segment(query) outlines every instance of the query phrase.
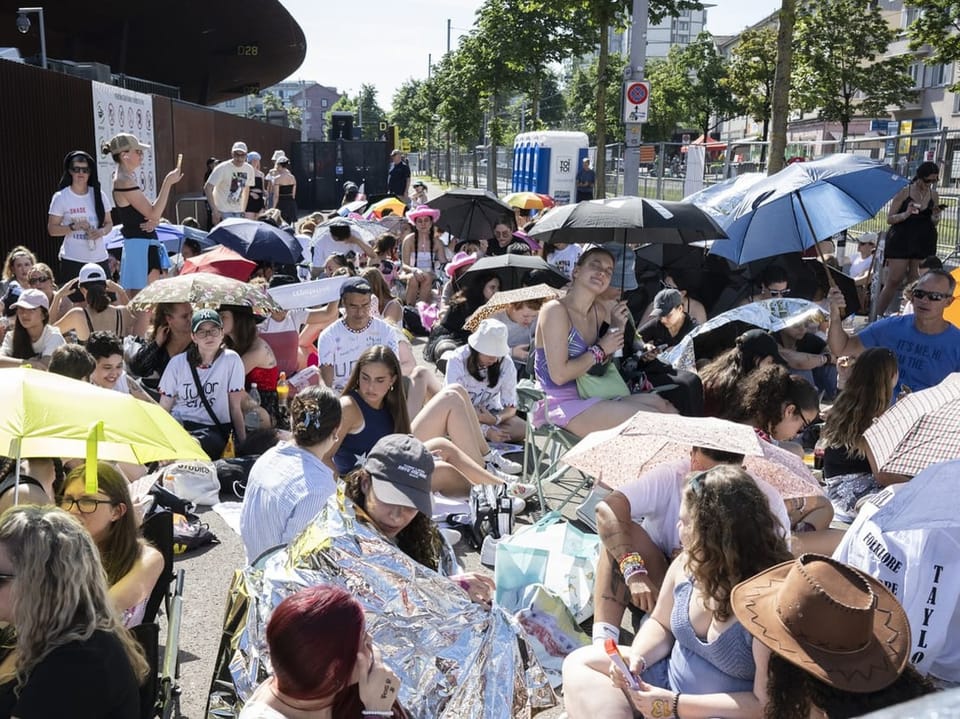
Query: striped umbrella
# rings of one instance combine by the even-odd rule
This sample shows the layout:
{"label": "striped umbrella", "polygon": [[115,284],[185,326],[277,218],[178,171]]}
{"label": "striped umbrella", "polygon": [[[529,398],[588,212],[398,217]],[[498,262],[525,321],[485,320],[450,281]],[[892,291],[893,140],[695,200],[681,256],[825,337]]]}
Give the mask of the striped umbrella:
{"label": "striped umbrella", "polygon": [[932,464],[960,458],[960,373],[952,373],[938,385],[907,395],[882,414],[863,435],[876,464],[876,470],[913,477]]}

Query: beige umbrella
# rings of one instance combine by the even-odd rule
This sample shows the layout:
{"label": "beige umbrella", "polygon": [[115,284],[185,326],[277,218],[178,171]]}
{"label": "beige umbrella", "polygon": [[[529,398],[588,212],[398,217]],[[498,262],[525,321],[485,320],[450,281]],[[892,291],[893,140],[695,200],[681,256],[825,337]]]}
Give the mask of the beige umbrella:
{"label": "beige umbrella", "polygon": [[510,305],[515,303],[538,299],[548,300],[562,296],[565,293],[546,284],[539,284],[531,286],[498,292],[466,319],[463,327],[470,331],[475,331],[482,320],[486,319],[500,312]]}
{"label": "beige umbrella", "polygon": [[594,477],[606,488],[617,489],[663,463],[686,458],[692,446],[745,455],[744,467],[748,473],[771,484],[785,499],[823,494],[816,480],[798,457],[770,443],[760,441],[751,427],[712,417],[690,417],[639,412],[632,418],[612,429],[592,433],[568,451],[564,458],[565,463]]}
{"label": "beige umbrella", "polygon": [[940,384],[908,395],[882,414],[863,435],[876,464],[876,470],[909,476],[915,476],[932,464],[960,458],[960,373],[954,373],[947,376]]}

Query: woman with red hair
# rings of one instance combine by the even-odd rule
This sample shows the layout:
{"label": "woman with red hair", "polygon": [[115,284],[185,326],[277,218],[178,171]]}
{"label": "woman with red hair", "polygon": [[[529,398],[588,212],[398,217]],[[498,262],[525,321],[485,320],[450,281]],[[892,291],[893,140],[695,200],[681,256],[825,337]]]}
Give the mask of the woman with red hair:
{"label": "woman with red hair", "polygon": [[339,587],[322,585],[303,589],[285,599],[274,609],[267,626],[266,637],[274,675],[259,686],[240,714],[240,719],[357,719],[368,717],[403,719],[408,716],[397,700],[401,682],[397,676],[385,665],[365,628],[363,608],[349,593]]}

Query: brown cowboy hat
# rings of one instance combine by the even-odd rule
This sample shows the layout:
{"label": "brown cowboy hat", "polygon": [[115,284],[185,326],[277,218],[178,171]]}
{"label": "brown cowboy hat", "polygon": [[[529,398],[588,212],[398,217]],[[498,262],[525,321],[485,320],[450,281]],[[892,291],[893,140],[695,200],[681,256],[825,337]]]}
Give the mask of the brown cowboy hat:
{"label": "brown cowboy hat", "polygon": [[748,632],[775,653],[831,686],[848,692],[867,693],[887,687],[901,674],[907,662],[911,642],[909,624],[905,613],[895,596],[878,581],[858,570],[825,556],[810,553],[773,567],[737,585],[732,592],[731,601],[735,615]]}

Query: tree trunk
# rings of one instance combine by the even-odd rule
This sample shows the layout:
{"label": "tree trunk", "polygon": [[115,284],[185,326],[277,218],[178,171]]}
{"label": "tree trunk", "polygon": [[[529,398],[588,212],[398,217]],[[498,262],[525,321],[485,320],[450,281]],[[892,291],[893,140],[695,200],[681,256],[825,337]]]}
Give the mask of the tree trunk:
{"label": "tree trunk", "polygon": [[600,25],[600,38],[597,71],[596,115],[595,120],[597,150],[594,165],[595,178],[594,193],[594,198],[602,199],[606,197],[605,178],[606,111],[606,97],[607,91],[606,78],[609,61],[608,24],[605,17]]}
{"label": "tree trunk", "polygon": [[796,0],[781,0],[781,7],[779,13],[779,26],[777,40],[777,55],[774,86],[771,106],[772,124],[769,161],[767,171],[768,175],[774,174],[784,167],[786,159],[785,155],[788,118],[790,109],[789,104],[793,50],[792,45],[796,14]]}
{"label": "tree trunk", "polygon": [[760,165],[761,165],[765,162],[767,154],[767,142],[769,138],[769,132],[770,118],[765,116],[763,123],[762,140],[764,144],[761,145]]}

